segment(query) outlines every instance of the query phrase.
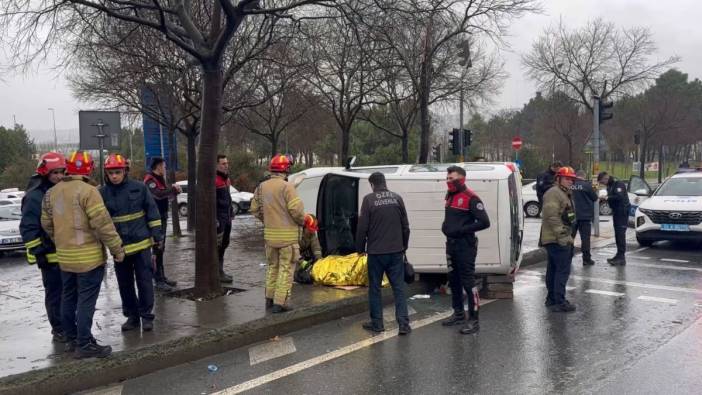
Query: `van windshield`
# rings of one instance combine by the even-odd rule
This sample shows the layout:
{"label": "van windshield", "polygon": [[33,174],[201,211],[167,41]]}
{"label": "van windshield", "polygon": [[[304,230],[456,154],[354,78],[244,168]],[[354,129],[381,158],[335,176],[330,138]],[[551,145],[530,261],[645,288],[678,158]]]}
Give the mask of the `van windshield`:
{"label": "van windshield", "polygon": [[660,186],[654,196],[702,196],[702,177],[680,177],[678,178],[671,178]]}

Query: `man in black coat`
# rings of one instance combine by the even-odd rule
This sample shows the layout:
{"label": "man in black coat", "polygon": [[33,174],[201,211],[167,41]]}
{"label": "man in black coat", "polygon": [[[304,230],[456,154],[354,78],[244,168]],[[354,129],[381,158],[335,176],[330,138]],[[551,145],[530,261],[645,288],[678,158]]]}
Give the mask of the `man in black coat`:
{"label": "man in black coat", "polygon": [[608,259],[608,263],[613,266],[621,265],[622,266],[626,264],[625,256],[626,248],[626,232],[628,225],[628,220],[630,205],[627,188],[625,183],[612,177],[606,172],[601,172],[598,176],[598,182],[607,187],[607,200],[608,204],[612,210],[613,221],[617,251],[616,255],[612,258]]}
{"label": "man in black coat", "polygon": [[536,187],[537,197],[540,207],[543,208],[543,197],[546,192],[552,187],[555,181],[556,174],[562,166],[562,162],[556,161],[551,165],[549,169],[542,173],[537,176],[537,183]]}
{"label": "man in black coat", "polygon": [[578,177],[571,188],[573,192],[573,199],[575,207],[576,221],[573,231],[573,238],[578,232],[580,233],[582,257],[584,266],[588,266],[596,264],[591,258],[590,243],[592,223],[594,217],[594,205],[598,200],[598,196],[593,187],[592,183],[586,179],[586,173],[581,170],[576,173]]}

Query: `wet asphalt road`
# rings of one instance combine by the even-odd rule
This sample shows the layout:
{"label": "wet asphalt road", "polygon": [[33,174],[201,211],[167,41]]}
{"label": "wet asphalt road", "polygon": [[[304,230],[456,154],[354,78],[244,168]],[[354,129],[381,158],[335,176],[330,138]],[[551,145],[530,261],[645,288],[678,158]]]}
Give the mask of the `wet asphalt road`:
{"label": "wet asphalt road", "polygon": [[[631,243],[627,267],[613,269],[603,261],[615,251],[611,248],[597,249],[593,257],[599,260],[597,266],[583,268],[579,257],[575,258],[567,297],[578,307],[577,312],[569,314],[548,313],[545,308],[544,263],[522,270],[515,285],[515,300],[486,301],[481,312],[482,333],[475,336],[461,336],[453,329],[443,328],[438,321],[447,315],[449,297],[432,295],[431,299],[410,300],[414,332],[408,337],[398,337],[391,322],[385,323],[389,331],[379,336],[373,336],[361,329],[362,315],[335,321],[290,334],[283,334],[277,339],[168,369],[122,383],[107,389],[109,394],[150,394],[268,393],[343,394],[457,394],[462,393],[497,394],[590,393],[607,394],[699,394],[702,384],[702,253],[698,246],[664,245],[643,250]],[[208,365],[217,365],[217,372],[208,372]],[[392,320],[392,309],[386,312],[386,319]]]}

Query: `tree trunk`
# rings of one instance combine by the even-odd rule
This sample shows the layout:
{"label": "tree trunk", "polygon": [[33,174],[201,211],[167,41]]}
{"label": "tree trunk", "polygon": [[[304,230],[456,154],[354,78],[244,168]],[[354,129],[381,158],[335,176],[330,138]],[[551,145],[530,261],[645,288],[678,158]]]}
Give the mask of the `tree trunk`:
{"label": "tree trunk", "polygon": [[419,93],[420,119],[420,149],[418,162],[421,164],[425,164],[428,162],[429,154],[430,124],[429,104],[430,86],[428,66],[425,61],[422,65],[420,78],[421,80],[421,88]]}
{"label": "tree trunk", "polygon": [[409,162],[409,130],[403,130],[402,133],[402,163],[404,164],[408,164]]}
{"label": "tree trunk", "polygon": [[195,132],[197,126],[193,125],[187,136],[188,173],[189,186],[187,202],[188,212],[187,229],[190,233],[194,231],[196,220],[196,193],[197,167],[196,144],[196,140],[197,136]]}
{"label": "tree trunk", "polygon": [[339,165],[343,167],[346,165],[346,162],[349,156],[350,142],[351,124],[342,126],[341,135],[341,150],[339,160]]}
{"label": "tree trunk", "polygon": [[194,296],[199,297],[205,297],[221,292],[217,251],[216,225],[215,216],[216,211],[215,188],[215,160],[218,150],[218,142],[221,119],[222,87],[223,82],[221,62],[203,65],[203,79],[201,133],[199,148],[197,168],[197,186],[196,227],[195,242],[198,247],[196,251]]}
{"label": "tree trunk", "polygon": [[269,141],[271,142],[271,158],[275,157],[278,153],[278,139],[275,135],[275,131],[272,136],[269,137]]}
{"label": "tree trunk", "polygon": [[[176,182],[175,171],[177,159],[177,151],[175,145],[175,131],[170,130],[168,134],[169,146],[169,153],[170,163],[167,164],[169,174],[168,175],[169,184],[172,184]],[[176,238],[182,237],[182,231],[180,225],[180,223],[177,198],[170,201],[171,209],[171,216],[173,232],[173,236]]]}
{"label": "tree trunk", "polygon": [[640,160],[641,165],[639,170],[639,174],[640,178],[645,180],[645,166],[647,159],[648,143],[648,139],[644,137],[642,142]]}

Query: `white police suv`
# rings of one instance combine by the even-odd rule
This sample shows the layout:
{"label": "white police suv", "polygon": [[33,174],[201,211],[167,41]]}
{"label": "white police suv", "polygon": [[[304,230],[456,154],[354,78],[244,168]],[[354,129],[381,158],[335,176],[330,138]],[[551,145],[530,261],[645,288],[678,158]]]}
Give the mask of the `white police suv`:
{"label": "white police suv", "polygon": [[[642,246],[649,246],[658,241],[668,240],[673,241],[695,241],[702,242],[702,171],[692,171],[676,174],[664,181],[647,200],[643,201],[636,211],[635,216],[635,224],[637,241]],[[645,193],[647,185],[642,187],[635,192]]]}

